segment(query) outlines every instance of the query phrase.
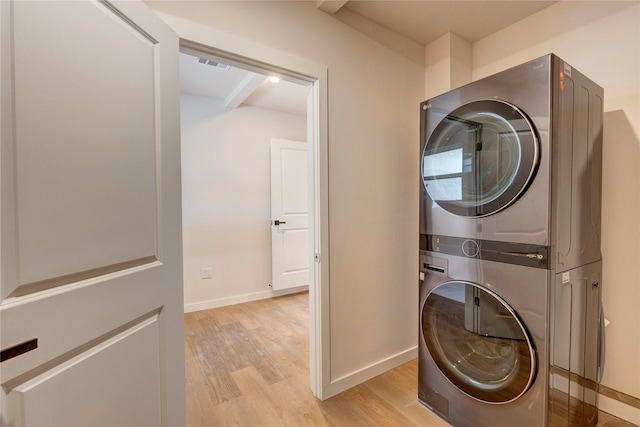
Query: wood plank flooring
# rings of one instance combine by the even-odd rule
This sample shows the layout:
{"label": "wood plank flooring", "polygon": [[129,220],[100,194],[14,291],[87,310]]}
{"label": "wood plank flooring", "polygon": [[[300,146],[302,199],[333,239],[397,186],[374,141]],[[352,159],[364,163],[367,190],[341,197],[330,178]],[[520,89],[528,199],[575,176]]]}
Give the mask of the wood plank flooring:
{"label": "wood plank flooring", "polygon": [[[300,293],[281,297],[185,314],[185,338],[187,405],[187,423],[188,427],[235,426],[367,426],[396,426],[449,427],[447,423],[417,402],[417,360],[409,362],[322,402],[314,398],[309,388],[308,293]],[[601,417],[600,427],[624,427],[632,424],[621,424],[619,420]]]}

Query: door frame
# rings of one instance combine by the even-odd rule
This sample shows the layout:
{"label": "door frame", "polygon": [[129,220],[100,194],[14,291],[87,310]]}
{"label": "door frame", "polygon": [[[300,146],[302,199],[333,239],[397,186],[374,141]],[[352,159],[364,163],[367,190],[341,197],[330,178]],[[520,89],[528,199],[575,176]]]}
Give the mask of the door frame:
{"label": "door frame", "polygon": [[329,396],[330,374],[329,259],[328,170],[328,118],[327,91],[328,72],[326,66],[219,31],[214,28],[156,11],[159,16],[177,33],[180,39],[179,51],[202,57],[211,57],[228,64],[253,71],[274,73],[285,79],[308,87],[307,106],[307,139],[309,146],[309,214],[310,264],[309,297],[310,387],[313,395],[321,400]]}

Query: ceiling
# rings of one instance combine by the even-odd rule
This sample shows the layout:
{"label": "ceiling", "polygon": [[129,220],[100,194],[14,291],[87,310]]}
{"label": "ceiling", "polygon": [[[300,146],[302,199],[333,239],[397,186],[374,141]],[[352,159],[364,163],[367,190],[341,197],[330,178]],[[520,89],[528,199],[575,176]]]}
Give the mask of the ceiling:
{"label": "ceiling", "polygon": [[[429,44],[448,32],[453,32],[469,42],[473,43],[551,5],[558,1],[526,0],[494,1],[490,0],[453,1],[421,0],[406,1],[396,0],[383,0],[367,1],[357,0],[336,2],[329,0],[334,10],[338,3],[343,3],[343,8],[362,16],[382,26],[395,31],[423,45]],[[319,7],[324,10],[321,4]]]}
{"label": "ceiling", "polygon": [[241,105],[246,105],[274,110],[297,115],[306,115],[307,95],[307,88],[302,85],[281,80],[277,83],[271,82],[266,74],[259,74],[239,68],[217,63],[213,61],[203,64],[197,57],[184,53],[180,53],[180,87],[182,93],[220,99],[229,108],[235,108]]}
{"label": "ceiling", "polygon": [[[451,1],[423,0],[317,0],[317,7],[327,13],[338,17],[342,14],[351,12],[407,37],[421,45],[427,45],[448,32],[452,32],[473,43],[551,5],[557,1],[527,0],[495,1],[491,0]],[[283,80],[278,83],[272,83],[266,74],[258,74],[235,67],[221,68],[215,64],[202,64],[193,56],[181,52],[180,58],[181,92],[223,100],[228,108],[235,108],[242,105],[271,109],[298,115],[306,115],[307,90],[305,86]]]}

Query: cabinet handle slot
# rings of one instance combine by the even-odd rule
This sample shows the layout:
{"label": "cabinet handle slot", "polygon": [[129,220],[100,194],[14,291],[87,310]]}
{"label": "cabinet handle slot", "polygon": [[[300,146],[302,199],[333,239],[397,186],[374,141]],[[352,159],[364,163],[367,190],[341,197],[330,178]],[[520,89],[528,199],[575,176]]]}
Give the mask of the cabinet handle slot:
{"label": "cabinet handle slot", "polygon": [[428,270],[437,271],[435,272],[444,273],[445,271],[445,269],[441,267],[425,263],[422,265]]}

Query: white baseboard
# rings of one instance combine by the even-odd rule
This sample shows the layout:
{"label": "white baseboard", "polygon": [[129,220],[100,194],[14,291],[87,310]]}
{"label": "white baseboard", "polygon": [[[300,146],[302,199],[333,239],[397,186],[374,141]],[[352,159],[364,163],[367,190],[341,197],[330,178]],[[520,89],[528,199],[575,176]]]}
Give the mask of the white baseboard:
{"label": "white baseboard", "polygon": [[322,390],[322,400],[327,399],[385,372],[414,359],[418,356],[418,348],[415,346],[385,359],[341,377],[332,380],[328,386],[324,386]]}
{"label": "white baseboard", "polygon": [[193,312],[242,303],[281,296],[310,290],[307,284],[303,286],[281,290],[270,290],[222,298],[187,304],[184,305],[184,313]]}
{"label": "white baseboard", "polygon": [[598,409],[616,417],[636,425],[640,425],[640,409],[617,400],[611,398],[601,394],[598,394]]}

